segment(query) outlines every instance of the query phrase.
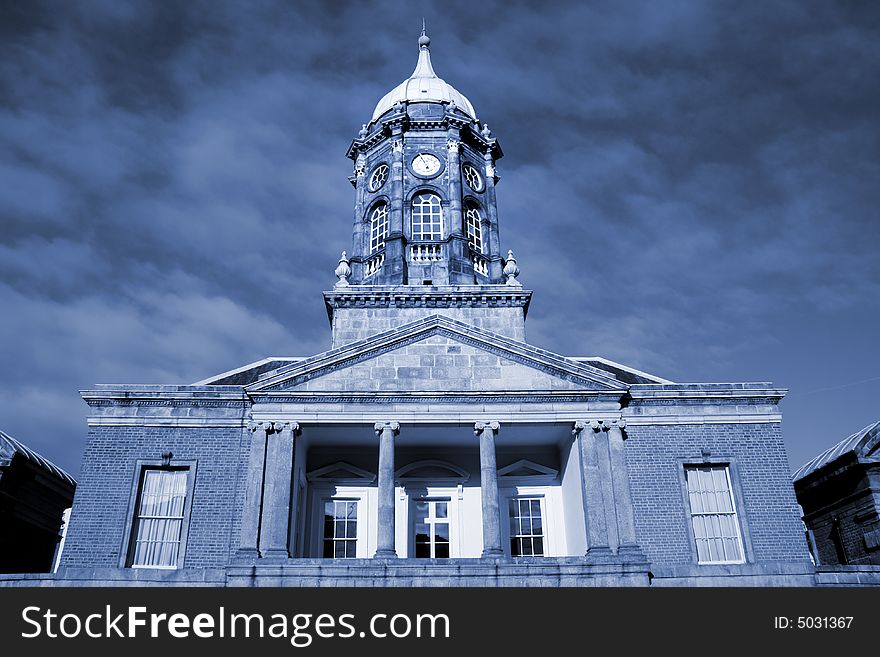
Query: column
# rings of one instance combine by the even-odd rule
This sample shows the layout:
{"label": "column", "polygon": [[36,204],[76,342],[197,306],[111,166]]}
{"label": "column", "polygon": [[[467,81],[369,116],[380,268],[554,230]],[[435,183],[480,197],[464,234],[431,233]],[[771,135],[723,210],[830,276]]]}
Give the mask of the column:
{"label": "column", "polygon": [[379,437],[378,496],[378,534],[377,549],[374,558],[396,558],[395,539],[395,494],[394,437],[399,431],[400,425],[397,421],[377,422],[374,428]]}
{"label": "column", "polygon": [[363,153],[359,153],[356,159],[354,173],[355,186],[356,190],[355,201],[352,246],[350,251],[351,255],[352,280],[359,283],[363,277],[363,263],[369,256],[369,237],[364,225],[366,207],[364,208],[366,180],[366,159]]}
{"label": "column", "polygon": [[396,125],[391,127],[392,132],[391,143],[391,163],[388,182],[386,184],[390,196],[389,213],[389,232],[385,240],[385,251],[386,255],[381,276],[380,283],[385,284],[405,284],[404,253],[404,141],[400,126]]}
{"label": "column", "polygon": [[260,535],[260,553],[265,558],[288,558],[290,506],[292,494],[292,482],[294,433],[300,429],[297,422],[275,422],[273,425],[274,433],[267,435],[264,499],[262,515],[262,525]]}
{"label": "column", "polygon": [[501,531],[495,443],[495,434],[500,430],[500,423],[496,421],[475,422],[474,431],[479,438],[481,499],[482,503],[483,541],[484,547],[482,557],[502,557],[504,553],[501,543]]}
{"label": "column", "polygon": [[458,138],[458,130],[449,129],[447,143],[448,161],[447,165],[448,179],[449,217],[449,223],[447,231],[449,235],[462,235],[462,204],[461,199],[462,195],[461,176],[459,157],[460,142]]}
{"label": "column", "polygon": [[576,421],[572,431],[579,443],[579,449],[582,473],[582,485],[585,521],[587,532],[587,556],[605,555],[610,554],[607,520],[599,460],[598,448],[595,438],[595,434],[588,421]]}
{"label": "column", "polygon": [[626,425],[625,419],[611,421],[608,433],[612,478],[619,539],[619,552],[641,552],[636,539],[634,512],[629,481],[624,442],[625,438],[623,431]]}
{"label": "column", "polygon": [[247,427],[249,435],[252,434],[250,448],[240,540],[240,545],[237,556],[247,558],[259,558],[259,540],[260,518],[263,499],[263,489],[267,431],[272,423],[259,422],[250,422]]}
{"label": "column", "polygon": [[448,280],[449,284],[474,284],[473,268],[465,235],[463,231],[461,171],[459,152],[460,148],[459,129],[451,127],[448,131],[446,144],[448,154],[447,165],[448,181],[447,192],[449,200],[449,207],[446,230],[447,236]]}
{"label": "column", "polygon": [[486,210],[490,225],[488,235],[483,236],[488,246],[486,253],[490,260],[489,265],[489,272],[490,280],[495,283],[502,282],[505,278],[502,273],[503,267],[501,252],[495,189],[495,168],[491,148],[484,153],[485,171],[485,186]]}

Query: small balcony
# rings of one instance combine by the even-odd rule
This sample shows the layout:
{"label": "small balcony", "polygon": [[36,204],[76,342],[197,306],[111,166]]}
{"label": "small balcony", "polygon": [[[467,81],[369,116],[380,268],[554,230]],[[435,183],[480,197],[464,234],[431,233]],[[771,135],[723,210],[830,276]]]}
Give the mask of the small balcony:
{"label": "small balcony", "polygon": [[443,245],[439,243],[415,243],[409,245],[409,261],[416,264],[436,262],[443,259]]}
{"label": "small balcony", "polygon": [[363,278],[366,279],[380,271],[384,263],[385,255],[384,250],[371,256],[364,263],[364,271]]}
{"label": "small balcony", "polygon": [[472,251],[471,256],[475,274],[479,274],[483,276],[489,276],[489,266],[488,259],[481,254],[476,253]]}

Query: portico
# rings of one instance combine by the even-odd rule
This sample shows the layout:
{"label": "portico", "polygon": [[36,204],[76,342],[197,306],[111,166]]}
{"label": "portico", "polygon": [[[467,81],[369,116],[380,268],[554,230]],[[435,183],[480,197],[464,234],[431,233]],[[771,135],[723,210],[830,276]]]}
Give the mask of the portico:
{"label": "portico", "polygon": [[508,412],[502,421],[489,418],[440,422],[429,414],[404,414],[406,421],[310,423],[289,420],[251,421],[246,432],[252,442],[240,546],[234,561],[265,565],[316,559],[429,559],[432,566],[443,559],[526,560],[577,558],[585,562],[616,561],[619,555],[641,557],[636,543],[624,453],[614,451],[625,440],[622,419],[586,419],[569,422],[525,422],[519,413]]}

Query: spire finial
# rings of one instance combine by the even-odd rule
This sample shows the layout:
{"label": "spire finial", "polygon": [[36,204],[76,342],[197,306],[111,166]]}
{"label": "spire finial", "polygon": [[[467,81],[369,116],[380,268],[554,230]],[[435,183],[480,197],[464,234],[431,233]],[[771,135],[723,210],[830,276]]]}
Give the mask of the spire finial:
{"label": "spire finial", "polygon": [[426,33],[426,24],[423,16],[423,25],[421,35],[418,41],[420,49],[423,48],[427,49],[430,44],[430,39]]}

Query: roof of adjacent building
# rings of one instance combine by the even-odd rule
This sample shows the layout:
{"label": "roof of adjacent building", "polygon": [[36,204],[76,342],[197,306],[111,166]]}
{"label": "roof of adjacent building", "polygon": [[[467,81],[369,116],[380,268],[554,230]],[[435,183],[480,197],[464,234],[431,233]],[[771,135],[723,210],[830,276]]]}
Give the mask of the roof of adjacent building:
{"label": "roof of adjacent building", "polygon": [[0,430],[0,460],[11,459],[16,453],[46,471],[72,485],[76,486],[76,480],[68,473],[44,457],[9,435]]}
{"label": "roof of adjacent building", "polygon": [[876,421],[845,438],[809,461],[798,469],[792,476],[793,481],[797,481],[850,455],[854,455],[860,459],[878,460],[876,453],[880,444],[880,421]]}
{"label": "roof of adjacent building", "polygon": [[461,110],[476,120],[476,114],[472,104],[466,97],[452,86],[437,76],[432,66],[429,49],[430,41],[423,29],[422,35],[419,40],[419,55],[417,64],[411,76],[389,92],[379,101],[372,115],[371,122],[377,119],[399,102],[417,103],[422,102],[454,103]]}

